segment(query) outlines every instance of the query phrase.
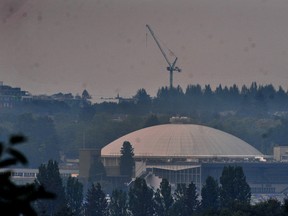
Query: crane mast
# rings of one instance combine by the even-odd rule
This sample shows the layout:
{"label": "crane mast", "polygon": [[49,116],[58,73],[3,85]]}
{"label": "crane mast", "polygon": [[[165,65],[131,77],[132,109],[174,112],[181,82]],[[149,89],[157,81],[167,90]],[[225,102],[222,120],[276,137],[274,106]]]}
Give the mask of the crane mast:
{"label": "crane mast", "polygon": [[149,25],[147,23],[146,27],[147,27],[149,31],[156,43],[161,52],[165,59],[168,64],[167,70],[169,71],[170,77],[170,88],[174,87],[173,86],[173,73],[174,71],[181,72],[181,69],[176,66],[176,63],[178,59],[175,55],[175,60],[171,63],[168,58],[161,46],[156,37],[153,31]]}

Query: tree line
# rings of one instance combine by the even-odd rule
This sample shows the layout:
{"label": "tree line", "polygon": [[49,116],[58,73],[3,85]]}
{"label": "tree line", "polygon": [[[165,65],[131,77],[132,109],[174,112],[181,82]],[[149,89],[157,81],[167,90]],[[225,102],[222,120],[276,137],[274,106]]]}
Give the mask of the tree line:
{"label": "tree line", "polygon": [[[76,177],[61,178],[57,161],[50,160],[45,164],[41,164],[36,178],[34,182],[26,185],[16,185],[11,179],[11,170],[7,169],[2,172],[0,176],[0,210],[7,215],[18,216],[31,216],[35,215],[52,216],[143,216],[151,215],[156,216],[185,216],[189,215],[202,216],[224,216],[228,215],[233,216],[248,216],[252,215],[257,216],[281,216],[288,215],[288,201],[286,198],[282,203],[275,199],[269,199],[251,206],[251,191],[241,166],[228,166],[224,167],[219,182],[211,176],[207,177],[201,189],[197,189],[195,183],[185,184],[178,184],[175,190],[173,191],[170,183],[166,179],[162,179],[159,188],[152,188],[148,186],[144,178],[137,178],[133,181],[132,185],[124,190],[115,188],[108,198],[100,183],[91,181],[86,193],[83,189],[83,185]],[[16,135],[11,137],[7,146],[0,142],[0,168],[12,167],[18,163],[25,165],[28,162],[26,158],[20,151],[15,148],[18,144],[25,142],[25,137]],[[126,142],[121,150],[130,152],[131,148]]]}
{"label": "tree line", "polygon": [[146,114],[150,112],[155,113],[161,113],[177,115],[195,115],[207,112],[214,113],[225,111],[233,111],[238,114],[246,116],[257,115],[268,115],[272,112],[281,111],[287,111],[288,99],[288,93],[280,85],[277,90],[272,84],[264,85],[259,85],[255,82],[252,82],[250,86],[243,85],[242,87],[239,87],[235,84],[229,87],[220,85],[213,90],[211,86],[208,84],[203,87],[199,84],[187,86],[185,91],[179,86],[171,88],[167,87],[161,87],[153,98],[147,93],[145,89],[139,89],[133,97],[134,100],[124,101],[116,105],[115,103],[107,103],[95,104],[95,109],[108,112],[112,109],[114,113],[128,112],[138,114]]}
{"label": "tree line", "polygon": [[33,205],[39,215],[84,216],[145,216],[149,215],[158,216],[185,216],[189,215],[204,216],[224,216],[228,215],[233,216],[243,215],[266,216],[277,216],[288,215],[287,209],[288,205],[287,199],[282,203],[275,199],[270,199],[251,205],[251,192],[241,166],[228,166],[224,167],[219,182],[211,176],[208,176],[199,193],[194,183],[187,184],[178,184],[175,190],[172,192],[172,186],[166,179],[162,179],[159,188],[152,188],[148,186],[144,178],[136,178],[130,187],[125,190],[115,188],[108,197],[99,182],[91,182],[86,192],[83,192],[83,185],[75,178],[70,177],[65,180],[61,180],[57,166],[57,162],[53,161],[49,161],[48,165],[42,165],[39,170],[35,183],[43,186],[49,191],[56,195],[56,199],[48,200],[38,200]]}

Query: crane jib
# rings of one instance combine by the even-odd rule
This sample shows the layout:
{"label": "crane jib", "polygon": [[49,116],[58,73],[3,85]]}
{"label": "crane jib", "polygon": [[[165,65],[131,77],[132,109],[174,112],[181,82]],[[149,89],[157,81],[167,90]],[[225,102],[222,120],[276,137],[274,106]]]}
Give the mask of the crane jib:
{"label": "crane jib", "polygon": [[149,25],[147,24],[146,26],[151,34],[156,43],[162,54],[169,66],[168,65],[167,69],[170,73],[170,88],[174,87],[173,86],[173,73],[174,71],[181,72],[181,69],[178,67],[176,67],[176,63],[178,58],[175,55],[175,59],[172,64],[171,64],[166,55],[166,54],[162,48],[153,31]]}

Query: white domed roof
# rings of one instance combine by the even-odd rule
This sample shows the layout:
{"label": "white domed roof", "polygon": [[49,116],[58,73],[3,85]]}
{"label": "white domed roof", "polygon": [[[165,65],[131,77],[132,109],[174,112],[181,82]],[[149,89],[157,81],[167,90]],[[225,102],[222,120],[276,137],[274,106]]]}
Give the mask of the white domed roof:
{"label": "white domed roof", "polygon": [[261,156],[263,154],[250,145],[242,140],[232,135],[222,131],[205,126],[189,124],[166,124],[164,125],[159,125],[141,129],[123,136],[104,147],[101,151],[101,156],[115,156],[120,155],[120,150],[124,141],[129,141],[134,149],[135,157],[139,156],[154,157],[223,157],[248,157]]}

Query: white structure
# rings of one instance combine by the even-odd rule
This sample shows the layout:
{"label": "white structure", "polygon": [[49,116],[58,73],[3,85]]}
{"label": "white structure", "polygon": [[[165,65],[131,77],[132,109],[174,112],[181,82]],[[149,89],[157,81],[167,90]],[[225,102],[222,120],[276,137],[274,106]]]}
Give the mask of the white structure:
{"label": "white structure", "polygon": [[156,158],[169,159],[178,158],[193,159],[222,157],[237,158],[254,158],[257,156],[263,156],[263,154],[247,143],[240,139],[232,135],[216,129],[205,126],[190,124],[166,124],[146,128],[130,133],[110,143],[101,150],[101,156],[104,160],[116,156],[120,156],[120,150],[124,141],[129,141],[134,149],[135,158]]}
{"label": "white structure", "polygon": [[147,181],[150,178],[150,185],[156,185],[160,182],[158,178],[167,178],[171,184],[194,182],[199,189],[202,184],[201,175],[201,163],[210,162],[237,161],[249,161],[264,157],[264,155],[246,142],[232,135],[216,129],[211,128],[206,126],[190,124],[166,124],[146,128],[130,133],[110,143],[101,150],[101,158],[106,169],[107,175],[114,176],[119,175],[119,165],[120,151],[122,146],[125,141],[129,141],[134,149],[134,157],[136,162],[135,171],[135,177],[145,177]]}
{"label": "white structure", "polygon": [[[16,184],[23,185],[29,183],[33,183],[36,178],[38,173],[39,173],[39,169],[21,168],[15,168],[11,169],[0,169],[0,174],[6,171],[12,171],[11,174],[11,180]],[[60,175],[63,178],[68,178],[69,176],[74,177],[78,177],[79,173],[79,171],[77,170],[59,169]]]}

